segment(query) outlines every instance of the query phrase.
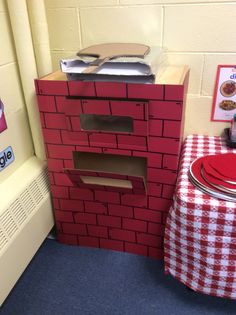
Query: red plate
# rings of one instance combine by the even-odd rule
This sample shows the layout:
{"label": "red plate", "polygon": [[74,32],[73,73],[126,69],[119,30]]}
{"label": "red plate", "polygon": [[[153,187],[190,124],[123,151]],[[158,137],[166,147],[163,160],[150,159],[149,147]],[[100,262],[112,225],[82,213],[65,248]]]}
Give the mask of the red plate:
{"label": "red plate", "polygon": [[202,167],[201,172],[201,174],[204,179],[211,185],[215,187],[220,190],[231,193],[236,193],[236,186],[220,180],[206,173],[204,169]]}
{"label": "red plate", "polygon": [[231,153],[227,153],[225,154],[221,154],[213,156],[209,159],[209,163],[213,169],[219,173],[227,179],[234,181],[236,180],[236,154]]}
{"label": "red plate", "polygon": [[203,192],[208,194],[216,198],[217,198],[229,201],[234,202],[236,201],[236,198],[234,194],[226,193],[209,184],[202,176],[201,169],[202,171],[202,161],[203,163],[205,157],[200,157],[193,161],[190,167],[189,173],[190,175],[189,177],[193,185],[194,185],[198,188]]}
{"label": "red plate", "polygon": [[210,160],[214,158],[214,155],[208,155],[210,156],[205,156],[205,157],[202,163],[203,165],[204,171],[209,175],[219,179],[225,182],[229,183],[233,185],[236,185],[236,181],[231,181],[233,180],[222,175],[211,166],[211,164],[209,164]]}

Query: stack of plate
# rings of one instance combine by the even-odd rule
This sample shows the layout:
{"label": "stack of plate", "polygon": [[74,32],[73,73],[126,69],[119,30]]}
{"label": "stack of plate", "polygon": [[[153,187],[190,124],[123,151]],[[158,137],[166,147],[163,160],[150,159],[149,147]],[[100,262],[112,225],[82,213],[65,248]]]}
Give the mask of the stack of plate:
{"label": "stack of plate", "polygon": [[198,158],[192,162],[189,172],[189,177],[191,182],[198,188],[202,191],[216,198],[217,198],[229,201],[236,202],[236,154],[230,153],[225,153],[227,154],[210,155]]}

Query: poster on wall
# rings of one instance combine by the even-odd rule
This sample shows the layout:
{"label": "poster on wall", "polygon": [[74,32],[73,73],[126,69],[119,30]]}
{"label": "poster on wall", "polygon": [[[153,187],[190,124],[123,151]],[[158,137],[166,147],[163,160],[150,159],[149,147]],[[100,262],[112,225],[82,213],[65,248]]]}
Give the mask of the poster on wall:
{"label": "poster on wall", "polygon": [[236,65],[218,65],[216,79],[213,101],[211,120],[214,121],[219,121],[224,122],[231,121],[233,117],[236,112]]}
{"label": "poster on wall", "polygon": [[7,129],[7,127],[4,111],[4,106],[2,101],[1,100],[0,98],[0,133]]}

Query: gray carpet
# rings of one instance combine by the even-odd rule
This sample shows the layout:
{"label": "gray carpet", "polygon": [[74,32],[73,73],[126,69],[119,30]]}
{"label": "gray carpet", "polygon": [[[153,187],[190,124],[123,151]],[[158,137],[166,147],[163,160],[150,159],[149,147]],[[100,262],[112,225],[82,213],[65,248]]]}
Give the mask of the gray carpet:
{"label": "gray carpet", "polygon": [[191,291],[170,276],[163,275],[163,263],[152,259],[126,253],[97,249],[64,245],[60,244],[53,240],[47,239],[42,246],[20,279],[0,310],[0,315],[106,315],[116,315],[120,314],[135,315],[209,315],[231,315],[236,314],[236,301],[229,300],[208,296]]}

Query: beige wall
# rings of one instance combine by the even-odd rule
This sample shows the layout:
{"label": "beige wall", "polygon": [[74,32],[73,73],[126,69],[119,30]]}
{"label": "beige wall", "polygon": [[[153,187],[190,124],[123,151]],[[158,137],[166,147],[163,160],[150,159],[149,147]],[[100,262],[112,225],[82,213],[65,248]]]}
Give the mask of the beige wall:
{"label": "beige wall", "polygon": [[138,42],[165,47],[168,52],[169,64],[188,64],[191,69],[189,92],[187,102],[186,115],[185,134],[196,133],[203,134],[218,135],[228,123],[210,122],[210,117],[216,68],[218,64],[236,64],[236,42],[232,36],[232,32],[236,27],[236,1],[218,0],[211,1],[207,0],[45,0],[49,29],[51,53],[55,70],[59,67],[59,59],[73,55],[81,48],[95,43],[110,42]]}
{"label": "beige wall", "polygon": [[33,148],[26,110],[18,70],[18,65],[16,59],[15,51],[8,14],[5,2],[4,0],[0,0],[0,36],[1,40],[0,59],[0,96],[5,106],[5,113],[8,129],[0,134],[0,151],[4,150],[7,146],[12,146],[15,156],[15,161],[4,170],[0,172],[0,184],[11,174],[26,161],[29,157],[33,155]]}

